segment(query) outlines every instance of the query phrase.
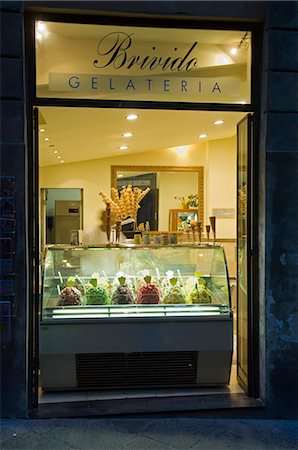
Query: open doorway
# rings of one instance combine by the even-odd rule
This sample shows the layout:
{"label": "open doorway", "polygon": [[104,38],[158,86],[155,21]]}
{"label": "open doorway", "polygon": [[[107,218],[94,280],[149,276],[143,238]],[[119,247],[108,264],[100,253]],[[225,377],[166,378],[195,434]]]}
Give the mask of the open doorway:
{"label": "open doorway", "polygon": [[[141,223],[148,223],[152,237],[169,233],[172,211],[177,211],[177,243],[195,244],[199,239],[202,244],[221,244],[225,251],[229,273],[228,288],[231,294],[230,306],[233,313],[233,357],[228,383],[211,383],[194,387],[196,395],[210,393],[239,393],[243,392],[237,381],[237,351],[236,347],[237,311],[236,293],[237,289],[236,250],[237,224],[237,123],[244,119],[245,113],[235,112],[163,111],[137,110],[137,119],[129,124],[126,118],[130,110],[118,109],[104,109],[41,107],[40,112],[44,120],[39,129],[40,188],[45,192],[72,191],[84,192],[84,203],[80,220],[84,224],[82,246],[96,247],[107,242],[107,235],[104,226],[105,206],[98,195],[101,190],[109,195],[115,175],[118,191],[128,184],[145,187],[149,176],[154,178],[155,201],[153,219],[158,217],[158,221],[142,219]],[[107,397],[107,390],[99,388],[95,393],[68,386],[65,379],[57,389],[40,388],[40,402],[79,401]],[[59,288],[54,287],[57,305],[61,294],[58,290],[64,288],[69,278],[73,277],[71,266],[83,267],[80,259],[67,260],[63,256],[65,263],[65,273],[53,272],[53,277],[60,277]],[[192,214],[196,214],[202,224],[201,236],[193,234],[191,226]],[[125,386],[116,385],[117,396],[136,396],[135,390],[124,390]],[[170,385],[163,387],[162,395],[181,395],[181,390]],[[148,395],[148,385],[139,385],[139,396]],[[183,392],[187,395],[193,395],[194,386],[183,385]],[[216,232],[207,228],[211,217],[216,219]],[[89,281],[98,268],[89,263]],[[43,309],[46,305],[46,295],[42,292]],[[195,199],[193,204],[185,204],[185,199]],[[60,246],[68,248],[69,242],[59,242]],[[181,225],[179,221],[183,222],[185,213],[186,225]],[[80,273],[76,272],[75,277],[81,278]],[[156,170],[148,172],[148,166]],[[153,186],[150,178],[150,189]]]}
{"label": "open doorway", "polygon": [[64,188],[41,188],[41,247],[44,252],[45,246],[52,244],[69,244],[77,242],[76,235],[79,230],[83,228],[83,219],[82,215],[83,199],[83,190],[74,188],[62,189]]}

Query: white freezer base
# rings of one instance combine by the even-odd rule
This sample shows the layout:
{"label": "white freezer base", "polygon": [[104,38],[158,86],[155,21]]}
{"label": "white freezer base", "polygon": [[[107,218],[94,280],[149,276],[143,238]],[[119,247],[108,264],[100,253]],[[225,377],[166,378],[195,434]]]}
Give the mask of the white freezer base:
{"label": "white freezer base", "polygon": [[233,319],[230,315],[216,317],[203,317],[156,320],[141,319],[116,322],[106,321],[55,323],[42,324],[40,330],[40,358],[41,382],[43,390],[59,390],[114,389],[177,386],[216,386],[229,384],[233,347]]}

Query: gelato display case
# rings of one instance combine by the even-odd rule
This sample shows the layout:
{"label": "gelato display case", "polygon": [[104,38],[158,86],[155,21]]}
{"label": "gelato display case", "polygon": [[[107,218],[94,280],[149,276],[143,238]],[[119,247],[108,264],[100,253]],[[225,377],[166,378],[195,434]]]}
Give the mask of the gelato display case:
{"label": "gelato display case", "polygon": [[46,251],[42,281],[40,336],[40,358],[41,382],[43,390],[92,389],[114,389],[156,387],[224,385],[229,383],[233,344],[233,323],[228,275],[223,246],[207,244],[203,245],[180,244],[167,246],[151,245],[146,247],[141,245],[89,247],[79,246],[49,246]]}

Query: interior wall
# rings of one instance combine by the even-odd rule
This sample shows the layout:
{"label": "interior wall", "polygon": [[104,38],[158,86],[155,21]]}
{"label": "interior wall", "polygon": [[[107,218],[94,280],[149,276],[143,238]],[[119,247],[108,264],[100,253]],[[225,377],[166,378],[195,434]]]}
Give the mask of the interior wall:
{"label": "interior wall", "polygon": [[159,176],[159,230],[169,230],[169,210],[174,209],[181,208],[180,201],[174,197],[186,197],[191,194],[196,194],[198,191],[198,174],[194,172],[184,173],[161,172]]}
{"label": "interior wall", "polygon": [[[79,162],[42,167],[40,169],[40,188],[83,188],[84,222],[84,231],[89,232],[92,228],[101,226],[101,214],[104,209],[104,205],[98,194],[101,190],[110,195],[111,181],[110,175],[111,169],[111,165],[136,165],[183,166],[206,166],[206,144],[202,143],[188,148],[186,155],[178,155],[174,149],[166,149],[135,154]],[[166,224],[166,230],[168,227],[168,212],[169,206],[162,213],[160,218],[161,222]],[[175,199],[175,206],[179,208],[179,203]]]}
{"label": "interior wall", "polygon": [[[40,188],[83,188],[84,222],[84,230],[88,231],[101,226],[101,214],[104,209],[104,205],[98,194],[101,189],[109,195],[111,183],[110,177],[111,165],[154,165],[165,166],[169,165],[176,166],[204,166],[205,199],[205,223],[209,223],[209,218],[212,214],[213,208],[235,208],[235,215],[234,219],[217,219],[217,237],[222,238],[235,238],[236,234],[236,137],[233,137],[199,144],[188,148],[185,155],[178,155],[174,149],[166,149],[130,155],[126,155],[87,161],[49,166],[40,168]],[[185,178],[183,183],[177,182],[175,188],[169,185],[166,189],[166,196],[161,193],[160,202],[160,229],[168,229],[168,209],[173,208],[179,208],[179,201],[175,200],[173,196],[190,194],[193,190],[190,185],[185,185]],[[164,180],[168,175],[163,172]]]}
{"label": "interior wall", "polygon": [[237,171],[237,157],[236,144],[237,146],[236,136],[229,138],[207,142],[207,147],[206,194],[206,203],[205,207],[207,223],[209,223],[209,217],[213,215],[213,208],[228,209],[234,208],[234,218],[217,218],[216,223],[216,233],[218,238],[236,238],[236,206],[237,198],[236,193]]}

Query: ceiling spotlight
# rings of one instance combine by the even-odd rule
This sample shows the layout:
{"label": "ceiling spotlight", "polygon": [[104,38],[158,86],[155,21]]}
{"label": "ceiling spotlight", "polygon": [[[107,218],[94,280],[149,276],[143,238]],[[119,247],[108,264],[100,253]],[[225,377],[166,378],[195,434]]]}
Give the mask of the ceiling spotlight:
{"label": "ceiling spotlight", "polygon": [[41,127],[40,132],[45,132],[47,130],[43,128],[42,129]]}
{"label": "ceiling spotlight", "polygon": [[213,122],[215,126],[216,125],[221,125],[225,122],[222,120],[218,120]]}
{"label": "ceiling spotlight", "polygon": [[37,31],[36,32],[36,39],[38,40],[42,40],[43,38],[43,34]]}
{"label": "ceiling spotlight", "polygon": [[234,47],[230,49],[230,54],[234,56],[237,55],[238,51],[241,50],[242,46],[244,49],[249,39],[248,38],[248,32],[245,32],[239,43],[237,47]]}
{"label": "ceiling spotlight", "polygon": [[137,114],[129,114],[127,117],[126,115],[126,119],[129,120],[135,120],[139,117],[138,116]]}
{"label": "ceiling spotlight", "polygon": [[129,132],[126,132],[121,135],[126,138],[133,136],[133,133]]}
{"label": "ceiling spotlight", "polygon": [[128,148],[128,146],[124,145],[123,145],[119,147],[121,151],[122,150],[127,150]]}
{"label": "ceiling spotlight", "polygon": [[46,27],[44,22],[38,21],[37,24],[37,30],[41,33],[45,31],[46,31]]}
{"label": "ceiling spotlight", "polygon": [[199,137],[201,139],[203,139],[207,137],[209,135],[205,134],[200,134]]}
{"label": "ceiling spotlight", "polygon": [[57,156],[58,159],[61,159],[61,156]]}
{"label": "ceiling spotlight", "polygon": [[60,163],[64,163],[64,160],[61,160]]}
{"label": "ceiling spotlight", "polygon": [[46,141],[49,141],[50,139],[51,138],[47,137],[43,139]]}
{"label": "ceiling spotlight", "polygon": [[36,38],[37,40],[41,40],[46,37],[47,37],[48,34],[45,23],[40,21],[38,21],[36,27]]}
{"label": "ceiling spotlight", "polygon": [[55,154],[57,154],[59,152],[56,150],[52,152]]}

